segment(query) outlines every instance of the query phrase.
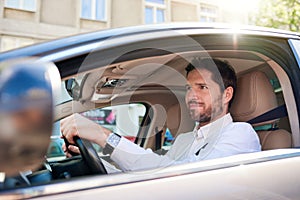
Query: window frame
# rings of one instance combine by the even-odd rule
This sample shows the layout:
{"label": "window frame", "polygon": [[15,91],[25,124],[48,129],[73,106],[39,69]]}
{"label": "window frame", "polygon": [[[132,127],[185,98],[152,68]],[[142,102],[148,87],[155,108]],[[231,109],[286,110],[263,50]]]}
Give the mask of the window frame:
{"label": "window frame", "polygon": [[[200,3],[199,10],[199,21],[202,22],[216,22],[218,19],[219,7],[215,5],[203,3]],[[216,12],[206,12],[202,9],[205,8],[207,10],[213,10]],[[205,21],[201,20],[204,19],[205,19]]]}
{"label": "window frame", "polygon": [[299,67],[300,69],[300,40],[291,39],[287,42],[289,43],[294,54]]}
{"label": "window frame", "polygon": [[[166,15],[167,9],[167,0],[164,0],[164,4],[162,4],[146,1],[148,0],[145,0],[144,17],[144,23],[147,24],[151,24],[162,23],[166,22],[167,14]],[[147,19],[146,21],[146,9],[149,8],[153,9],[152,13],[152,17],[153,21],[152,23],[146,23]],[[158,10],[163,10],[164,12],[163,11],[163,16],[164,20],[162,22],[158,22],[157,20],[158,16],[157,17]]]}
{"label": "window frame", "polygon": [[107,16],[108,12],[108,4],[107,0],[102,0],[104,3],[105,4],[103,10],[104,8],[103,13],[104,11],[103,17],[104,15],[103,19],[97,19],[97,14],[96,10],[97,10],[96,4],[97,0],[90,0],[91,2],[91,7],[89,11],[89,14],[91,14],[91,17],[85,17],[82,15],[83,9],[83,0],[81,0],[80,3],[80,18],[82,19],[98,21],[102,21],[106,22],[108,18]]}
{"label": "window frame", "polygon": [[24,6],[26,1],[27,2],[29,1],[27,0],[15,0],[18,2],[18,6],[17,7],[11,6],[8,4],[8,0],[5,0],[4,5],[5,8],[9,8],[21,10],[33,12],[36,12],[37,10],[37,0],[33,0],[34,8],[30,9],[31,8],[25,8]]}

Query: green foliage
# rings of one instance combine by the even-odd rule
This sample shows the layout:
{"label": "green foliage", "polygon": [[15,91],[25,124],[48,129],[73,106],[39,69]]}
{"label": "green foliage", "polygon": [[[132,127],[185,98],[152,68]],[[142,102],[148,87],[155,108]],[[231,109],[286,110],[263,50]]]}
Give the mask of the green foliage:
{"label": "green foliage", "polygon": [[253,21],[256,25],[261,26],[277,28],[289,30],[299,32],[300,28],[300,0],[262,0],[260,4],[260,7],[256,15],[252,15],[251,21]]}

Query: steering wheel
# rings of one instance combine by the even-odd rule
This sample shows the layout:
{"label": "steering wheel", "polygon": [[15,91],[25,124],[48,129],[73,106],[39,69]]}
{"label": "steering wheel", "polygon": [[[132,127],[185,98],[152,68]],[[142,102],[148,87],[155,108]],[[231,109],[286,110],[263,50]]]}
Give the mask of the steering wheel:
{"label": "steering wheel", "polygon": [[107,172],[98,154],[90,141],[83,139],[80,138],[76,136],[73,138],[75,143],[78,147],[80,151],[82,158],[82,159],[86,164],[88,168],[89,168],[91,173],[96,174],[107,174]]}

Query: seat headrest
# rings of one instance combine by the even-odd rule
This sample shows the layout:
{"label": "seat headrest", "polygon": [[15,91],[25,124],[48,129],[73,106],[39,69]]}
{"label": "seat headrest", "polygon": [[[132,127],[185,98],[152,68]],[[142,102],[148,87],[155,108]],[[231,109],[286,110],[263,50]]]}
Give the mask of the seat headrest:
{"label": "seat headrest", "polygon": [[[236,121],[248,121],[276,107],[277,107],[277,102],[276,97],[271,84],[269,80],[263,72],[259,71],[255,71],[245,74],[238,78],[237,83],[237,87],[234,99],[230,111],[235,122]],[[253,126],[258,126],[273,123],[277,120],[271,120],[273,121],[264,122],[257,124],[253,124]]]}

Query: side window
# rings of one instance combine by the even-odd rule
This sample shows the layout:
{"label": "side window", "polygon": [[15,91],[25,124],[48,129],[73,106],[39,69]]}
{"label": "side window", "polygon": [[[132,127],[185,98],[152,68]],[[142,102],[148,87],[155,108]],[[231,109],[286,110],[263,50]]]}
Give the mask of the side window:
{"label": "side window", "polygon": [[166,130],[164,139],[162,148],[166,150],[170,150],[168,149],[171,147],[174,140],[175,139],[172,134],[170,130],[167,128]]}
{"label": "side window", "polygon": [[290,43],[293,51],[294,53],[299,66],[300,68],[300,40],[289,40]]}
{"label": "side window", "polygon": [[114,132],[115,132],[123,136],[132,141],[134,141],[138,133],[140,126],[140,120],[144,117],[146,110],[145,106],[142,104],[130,104],[126,105],[121,105],[92,110],[82,113],[82,115],[107,128]]}
{"label": "side window", "polygon": [[[125,105],[120,105],[102,108],[99,108],[80,113],[84,116],[104,127],[111,130],[134,142],[139,130],[141,122],[145,115],[146,111],[146,107],[142,104],[127,104]],[[56,122],[53,129],[53,133],[51,137],[51,143],[49,146],[47,156],[48,158],[52,157],[65,156],[61,148],[63,141],[60,137],[61,133],[60,130],[60,126],[59,122]],[[103,151],[99,146],[95,145],[95,146],[98,151]]]}

